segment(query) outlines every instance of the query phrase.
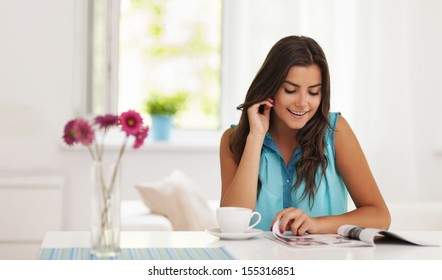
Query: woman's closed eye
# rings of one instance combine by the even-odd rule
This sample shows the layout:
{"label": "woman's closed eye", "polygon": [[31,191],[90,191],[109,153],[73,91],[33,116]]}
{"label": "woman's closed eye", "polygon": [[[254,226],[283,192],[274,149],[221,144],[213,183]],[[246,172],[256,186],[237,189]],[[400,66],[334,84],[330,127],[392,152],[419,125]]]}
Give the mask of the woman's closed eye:
{"label": "woman's closed eye", "polygon": [[[284,88],[284,91],[288,94],[292,94],[296,92],[296,89],[292,90],[290,90],[286,88]],[[315,91],[309,91],[308,93],[313,96],[317,96],[319,94],[319,90]]]}
{"label": "woman's closed eye", "polygon": [[290,90],[286,88],[284,88],[285,92],[289,94],[295,93],[296,91],[296,89]]}

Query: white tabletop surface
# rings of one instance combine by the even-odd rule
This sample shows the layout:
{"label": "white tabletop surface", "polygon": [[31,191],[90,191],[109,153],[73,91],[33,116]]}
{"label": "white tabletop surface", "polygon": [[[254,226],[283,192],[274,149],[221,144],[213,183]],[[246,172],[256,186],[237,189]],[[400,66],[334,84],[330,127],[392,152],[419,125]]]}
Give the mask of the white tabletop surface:
{"label": "white tabletop surface", "polygon": [[[223,246],[237,259],[250,260],[254,259],[263,260],[282,259],[321,260],[334,259],[338,260],[355,259],[368,260],[375,259],[384,260],[388,259],[397,260],[407,260],[428,259],[442,260],[442,231],[417,231],[397,232],[439,245],[438,247],[424,247],[412,245],[390,243],[386,244],[382,243],[372,247],[344,248],[302,248],[290,247],[271,239],[271,233],[267,232],[255,237],[245,240],[223,240],[204,231],[153,231],[149,232],[135,231],[122,231],[120,244],[121,248],[145,248],[162,247],[179,248],[216,247]],[[55,231],[46,233],[43,243],[42,248],[90,247],[90,233],[85,231]]]}

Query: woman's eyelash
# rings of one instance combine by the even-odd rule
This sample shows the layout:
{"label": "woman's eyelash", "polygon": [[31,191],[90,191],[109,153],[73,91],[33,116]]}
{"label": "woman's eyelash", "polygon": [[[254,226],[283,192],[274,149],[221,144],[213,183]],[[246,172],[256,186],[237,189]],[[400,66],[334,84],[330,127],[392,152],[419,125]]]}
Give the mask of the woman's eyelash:
{"label": "woman's eyelash", "polygon": [[[291,94],[291,93],[295,93],[297,91],[295,90],[289,90],[285,88],[285,90],[284,88],[285,92]],[[315,92],[309,92],[309,94],[315,96],[319,94],[319,91]]]}
{"label": "woman's eyelash", "polygon": [[294,93],[297,91],[295,90],[289,90],[285,88],[286,89],[284,89],[286,93]]}

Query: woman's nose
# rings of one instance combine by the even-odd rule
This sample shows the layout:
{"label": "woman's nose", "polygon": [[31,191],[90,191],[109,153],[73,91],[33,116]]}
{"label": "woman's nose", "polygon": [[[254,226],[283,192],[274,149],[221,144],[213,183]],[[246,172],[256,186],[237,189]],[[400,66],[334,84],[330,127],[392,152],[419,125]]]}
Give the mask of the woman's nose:
{"label": "woman's nose", "polygon": [[299,92],[299,94],[297,96],[295,103],[295,105],[299,107],[303,107],[307,105],[308,95],[308,93],[304,92]]}

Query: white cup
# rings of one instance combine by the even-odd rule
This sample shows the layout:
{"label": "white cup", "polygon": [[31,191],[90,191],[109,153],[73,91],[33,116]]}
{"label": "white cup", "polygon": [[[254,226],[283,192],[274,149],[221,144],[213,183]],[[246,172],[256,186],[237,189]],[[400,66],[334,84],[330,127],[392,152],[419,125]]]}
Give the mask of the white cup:
{"label": "white cup", "polygon": [[[219,227],[222,233],[244,233],[257,225],[261,221],[261,216],[259,212],[252,212],[252,210],[247,208],[235,207],[221,207],[217,209],[216,214]],[[252,225],[250,225],[251,220],[254,215],[258,216],[258,220]]]}

